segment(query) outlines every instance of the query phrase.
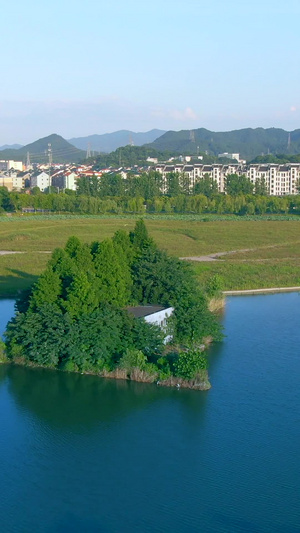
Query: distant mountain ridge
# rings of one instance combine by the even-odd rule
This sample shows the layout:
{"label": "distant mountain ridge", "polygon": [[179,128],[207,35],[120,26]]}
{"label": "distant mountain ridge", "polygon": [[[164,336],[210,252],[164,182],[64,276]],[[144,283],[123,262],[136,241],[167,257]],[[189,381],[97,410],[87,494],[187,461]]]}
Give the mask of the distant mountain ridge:
{"label": "distant mountain ridge", "polygon": [[18,149],[22,148],[23,145],[19,144],[15,144],[9,145],[5,144],[7,145],[0,146],[0,151],[6,150],[9,149]]}
{"label": "distant mountain ridge", "polygon": [[112,133],[102,134],[96,134],[88,136],[69,139],[68,142],[80,149],[87,151],[89,147],[91,151],[95,151],[105,153],[109,153],[114,151],[118,148],[132,144],[136,146],[141,146],[152,142],[165,133],[165,130],[153,129],[146,132],[133,132],[129,130],[120,130]]}
{"label": "distant mountain ridge", "polygon": [[214,132],[203,128],[193,130],[169,131],[147,146],[163,151],[167,150],[174,153],[195,154],[198,152],[207,152],[211,155],[217,155],[224,152],[233,153],[239,153],[241,157],[248,160],[252,160],[259,155],[271,153],[274,154],[295,154],[300,153],[300,129],[290,132],[277,128],[258,128],[254,129],[250,128],[225,132]]}
{"label": "distant mountain ridge", "polygon": [[85,158],[85,152],[80,150],[72,145],[62,137],[56,134],[52,134],[20,148],[18,149],[8,149],[0,151],[0,159],[9,159],[26,162],[27,153],[29,153],[31,163],[40,163],[48,160],[47,152],[50,144],[51,145],[52,157],[54,163],[67,162],[76,162]]}

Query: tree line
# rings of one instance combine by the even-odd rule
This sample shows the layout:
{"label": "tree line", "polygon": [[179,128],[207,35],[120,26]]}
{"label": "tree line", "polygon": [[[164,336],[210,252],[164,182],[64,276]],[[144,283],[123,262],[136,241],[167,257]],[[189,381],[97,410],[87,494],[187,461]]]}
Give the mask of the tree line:
{"label": "tree line", "polygon": [[207,176],[197,182],[192,191],[187,176],[174,173],[168,173],[164,191],[161,173],[155,172],[150,172],[137,176],[130,176],[125,180],[118,174],[110,176],[104,174],[100,181],[95,177],[82,177],[78,179],[78,188],[76,192],[69,190],[59,193],[53,186],[49,191],[42,193],[36,188],[29,194],[13,192],[8,192],[5,187],[0,187],[0,212],[20,212],[28,210],[39,210],[60,213],[98,214],[113,213],[118,214],[127,213],[182,213],[199,214],[206,213],[248,215],[259,214],[280,214],[285,213],[300,214],[300,195],[295,195],[279,197],[267,195],[264,179],[258,180],[254,186],[246,176],[228,175],[226,182],[226,194],[218,192],[215,180]]}

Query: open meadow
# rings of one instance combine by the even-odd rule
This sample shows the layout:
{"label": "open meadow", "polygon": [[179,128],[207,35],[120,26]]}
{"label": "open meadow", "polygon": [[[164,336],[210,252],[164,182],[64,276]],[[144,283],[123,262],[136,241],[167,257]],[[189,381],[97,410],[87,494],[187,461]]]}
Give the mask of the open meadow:
{"label": "open meadow", "polygon": [[[211,275],[218,274],[223,278],[223,290],[246,289],[300,285],[300,220],[296,218],[291,220],[277,217],[273,220],[256,217],[251,218],[225,217],[215,217],[177,216],[170,217],[145,215],[144,219],[150,234],[161,248],[178,257],[192,257],[205,256],[216,253],[236,251],[211,261],[191,262],[201,284],[205,282]],[[10,217],[0,217],[0,251],[24,252],[16,254],[0,255],[0,296],[15,296],[19,290],[28,287],[43,270],[49,258],[49,254],[54,248],[64,246],[69,236],[76,235],[86,243],[111,237],[119,228],[130,232],[139,216],[117,216],[98,217],[76,216],[54,216]]]}

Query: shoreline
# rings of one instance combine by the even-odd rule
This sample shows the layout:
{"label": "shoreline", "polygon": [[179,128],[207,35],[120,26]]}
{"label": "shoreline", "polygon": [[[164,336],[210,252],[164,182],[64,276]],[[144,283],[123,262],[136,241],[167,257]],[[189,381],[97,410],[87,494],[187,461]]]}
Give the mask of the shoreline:
{"label": "shoreline", "polygon": [[292,287],[286,287],[264,288],[254,289],[236,290],[224,291],[221,293],[225,296],[244,295],[269,294],[281,292],[295,292],[300,291],[300,286],[294,286]]}
{"label": "shoreline", "polygon": [[181,389],[181,388],[185,389],[201,391],[208,391],[211,387],[207,369],[203,369],[200,376],[188,379],[172,375],[164,379],[159,380],[158,376],[154,376],[137,368],[132,369],[131,373],[124,369],[117,368],[111,371],[105,371],[101,372],[93,371],[68,370],[61,368],[48,367],[30,362],[22,362],[10,360],[5,356],[0,358],[0,365],[9,365],[22,367],[32,369],[39,369],[62,372],[67,374],[88,375],[95,376],[104,379],[108,379],[129,381],[140,383],[146,383],[162,387]]}

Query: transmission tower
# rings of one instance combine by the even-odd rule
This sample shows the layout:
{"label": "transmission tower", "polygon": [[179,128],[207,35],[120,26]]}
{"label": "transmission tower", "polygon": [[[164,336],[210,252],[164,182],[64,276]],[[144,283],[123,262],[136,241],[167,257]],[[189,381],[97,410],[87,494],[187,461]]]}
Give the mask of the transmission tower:
{"label": "transmission tower", "polygon": [[194,130],[190,130],[190,140],[191,142],[195,142],[195,134]]}
{"label": "transmission tower", "polygon": [[89,159],[91,156],[91,148],[90,143],[88,143],[86,157],[86,159]]}
{"label": "transmission tower", "polygon": [[30,154],[28,151],[27,153],[26,167],[28,170],[31,165],[30,160]]}
{"label": "transmission tower", "polygon": [[48,156],[49,168],[50,169],[52,165],[52,150],[51,143],[48,143],[48,148],[47,152]]}
{"label": "transmission tower", "polygon": [[129,134],[129,144],[130,146],[134,146],[134,142],[131,134]]}
{"label": "transmission tower", "polygon": [[52,150],[51,143],[48,143],[48,147],[47,154],[48,152],[49,169],[49,187],[48,189],[50,194],[51,179],[51,175],[52,157]]}
{"label": "transmission tower", "polygon": [[291,134],[289,131],[288,138],[288,143],[287,148],[290,149],[291,139]]}

